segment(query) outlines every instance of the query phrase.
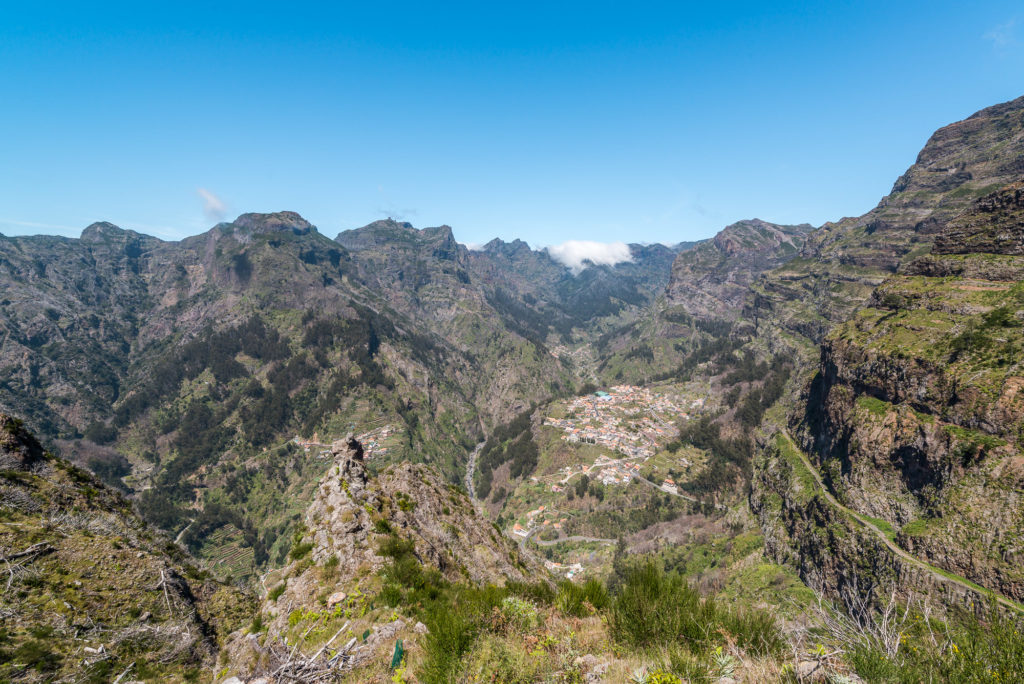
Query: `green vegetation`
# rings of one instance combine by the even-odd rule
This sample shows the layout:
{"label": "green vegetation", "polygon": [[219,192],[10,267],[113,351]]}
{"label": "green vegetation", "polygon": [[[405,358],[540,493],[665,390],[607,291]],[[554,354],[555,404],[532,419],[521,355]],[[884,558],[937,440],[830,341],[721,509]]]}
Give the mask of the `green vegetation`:
{"label": "green vegetation", "polygon": [[539,451],[533,438],[531,426],[531,416],[535,408],[534,406],[518,415],[510,422],[495,429],[490,436],[478,456],[475,485],[479,498],[486,499],[490,496],[493,471],[506,462],[510,463],[510,476],[514,479],[530,473],[537,467]]}
{"label": "green vegetation", "polygon": [[890,409],[892,405],[880,399],[866,395],[857,396],[857,404],[875,417],[884,418]]}
{"label": "green vegetation", "polygon": [[526,584],[511,582],[502,587],[447,582],[436,570],[424,568],[413,554],[413,542],[391,535],[382,540],[378,551],[390,561],[381,574],[383,584],[378,599],[424,622],[429,630],[416,671],[423,682],[452,682],[472,674],[491,680],[529,682],[561,670],[557,655],[579,638],[567,629],[571,623],[597,640],[605,630],[622,657],[659,662],[661,669],[649,672],[647,681],[675,681],[696,676],[705,678],[732,665],[721,649],[731,643],[754,658],[780,658],[784,642],[773,617],[764,611],[735,608],[701,595],[677,572],[666,572],[652,562],[621,557],[609,588],[593,578],[581,583],[562,581],[554,591],[548,583]]}
{"label": "green vegetation", "polygon": [[881,650],[861,644],[852,649],[848,660],[859,675],[869,682],[896,682],[909,684],[928,681],[957,683],[992,682],[1015,682],[1024,680],[1024,634],[1020,625],[992,609],[989,619],[980,619],[972,614],[959,614],[946,624],[927,616],[917,616],[901,636],[897,653],[890,655]]}
{"label": "green vegetation", "polygon": [[691,653],[700,654],[731,641],[750,653],[758,655],[778,655],[783,650],[784,642],[773,617],[768,613],[753,609],[740,611],[719,605],[712,597],[703,597],[679,575],[665,573],[651,562],[629,570],[611,605],[608,616],[610,634],[619,643],[641,649],[660,649],[669,644],[683,644]]}

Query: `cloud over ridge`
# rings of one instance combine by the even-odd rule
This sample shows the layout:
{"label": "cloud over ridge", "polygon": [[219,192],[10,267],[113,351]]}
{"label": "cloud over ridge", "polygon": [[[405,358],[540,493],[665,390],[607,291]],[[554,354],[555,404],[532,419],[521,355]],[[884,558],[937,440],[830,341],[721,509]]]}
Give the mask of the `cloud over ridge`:
{"label": "cloud over ridge", "polygon": [[206,218],[211,221],[218,222],[224,219],[226,211],[226,207],[223,201],[216,195],[212,192],[204,188],[200,187],[197,192],[203,202],[203,211]]}
{"label": "cloud over ridge", "polygon": [[589,265],[604,265],[613,266],[618,263],[633,261],[630,247],[625,242],[616,242],[604,243],[593,241],[570,240],[560,244],[547,247],[546,251],[555,260],[571,269],[577,275]]}

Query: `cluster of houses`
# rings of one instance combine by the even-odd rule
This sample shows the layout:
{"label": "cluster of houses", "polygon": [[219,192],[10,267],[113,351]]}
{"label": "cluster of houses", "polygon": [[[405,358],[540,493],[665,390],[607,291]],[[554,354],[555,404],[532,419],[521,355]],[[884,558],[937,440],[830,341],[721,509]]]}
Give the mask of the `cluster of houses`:
{"label": "cluster of houses", "polygon": [[[537,508],[526,513],[526,525],[515,523],[512,530],[513,534],[520,537],[526,538],[535,530],[549,527],[552,529],[560,531],[567,519],[566,517],[557,518],[552,516],[556,515],[554,511],[548,510],[544,504]],[[548,515],[544,515],[546,511]]]}
{"label": "cluster of houses", "polygon": [[[679,406],[678,400],[644,387],[620,385],[572,401],[567,408],[568,417],[563,419],[547,417],[543,423],[564,431],[563,439],[573,443],[589,443],[603,446],[633,458],[647,458],[655,453],[657,443],[678,434],[672,422],[678,417],[689,418],[688,413]],[[698,402],[693,402],[690,408],[695,408]]]}
{"label": "cluster of houses", "polygon": [[364,458],[368,459],[374,456],[382,456],[387,454],[388,448],[382,445],[383,441],[395,432],[392,425],[387,425],[356,436],[356,439],[363,445],[364,451]]}
{"label": "cluster of houses", "polygon": [[564,573],[566,578],[571,579],[576,575],[583,571],[583,567],[581,563],[566,564],[545,560],[544,562],[545,568],[554,573],[560,574]]}

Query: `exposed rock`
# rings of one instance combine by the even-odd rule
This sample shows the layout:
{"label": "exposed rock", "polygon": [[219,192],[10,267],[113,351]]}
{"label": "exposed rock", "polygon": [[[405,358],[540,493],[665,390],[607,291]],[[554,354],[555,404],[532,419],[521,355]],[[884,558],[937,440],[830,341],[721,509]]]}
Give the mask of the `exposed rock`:
{"label": "exposed rock", "polygon": [[[337,596],[353,593],[348,587],[358,585],[358,577],[380,570],[387,560],[378,554],[380,543],[392,534],[413,542],[415,556],[424,564],[436,568],[449,580],[501,584],[508,580],[524,581],[540,571],[531,560],[521,558],[515,545],[479,516],[469,500],[459,489],[445,482],[436,471],[426,465],[405,463],[388,468],[374,478],[368,478],[362,459],[362,446],[355,440],[348,438],[334,450],[338,459],[322,479],[305,518],[307,537],[314,545],[310,555],[315,565],[297,574],[291,573],[284,590],[275,603],[266,605],[264,612],[271,616],[271,629],[284,629],[290,612],[301,606],[316,606],[323,589],[319,567],[333,558],[337,559],[333,582],[338,589],[326,599],[328,606],[338,603]],[[270,608],[277,608],[276,615],[271,615]]]}
{"label": "exposed rock", "polygon": [[41,446],[34,436],[25,429],[21,421],[10,416],[0,413],[0,469],[27,471],[33,470],[44,461],[44,452]]}
{"label": "exposed rock", "polygon": [[347,593],[340,591],[332,594],[327,598],[327,608],[332,609],[338,604],[342,602],[347,598]]}
{"label": "exposed rock", "polygon": [[715,319],[735,319],[749,298],[749,286],[760,273],[775,268],[797,256],[806,236],[813,228],[807,224],[786,226],[753,219],[732,224],[721,231],[711,240],[700,243],[691,249],[682,252],[675,258],[666,292],[670,302],[678,305],[692,315]]}
{"label": "exposed rock", "polygon": [[967,211],[946,224],[936,237],[933,254],[961,254],[982,253],[1024,256],[1024,183],[1014,183],[981,198]]}

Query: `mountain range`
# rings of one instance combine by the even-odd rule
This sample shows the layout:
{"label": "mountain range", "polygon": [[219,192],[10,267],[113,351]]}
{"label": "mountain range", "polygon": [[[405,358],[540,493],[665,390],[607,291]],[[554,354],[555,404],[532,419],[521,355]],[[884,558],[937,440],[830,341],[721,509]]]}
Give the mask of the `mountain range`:
{"label": "mountain range", "polygon": [[[956,641],[936,642],[931,622],[976,640],[975,662],[1007,679],[1024,665],[992,654],[1024,647],[1018,635],[989,648],[986,639],[1024,612],[1024,393],[1024,96],[941,128],[874,210],[819,227],[741,220],[696,243],[628,245],[629,260],[573,268],[517,239],[469,249],[445,226],[420,229],[388,218],[329,238],[295,212],[247,214],[175,243],[100,222],[77,237],[0,237],[0,548],[8,564],[11,626],[0,631],[0,678],[30,681],[70,678],[81,659],[92,682],[134,670],[139,679],[249,678],[393,681],[623,681],[642,665],[673,681],[792,676],[801,681],[957,679]],[[681,622],[657,634],[646,608],[670,595]],[[547,574],[578,566],[585,581],[555,583]],[[892,627],[893,610],[929,628]],[[898,632],[919,655],[901,654],[890,638]],[[808,629],[830,645],[809,653]],[[83,656],[77,643],[83,634],[99,645]],[[706,636],[679,636],[699,621]]]}

